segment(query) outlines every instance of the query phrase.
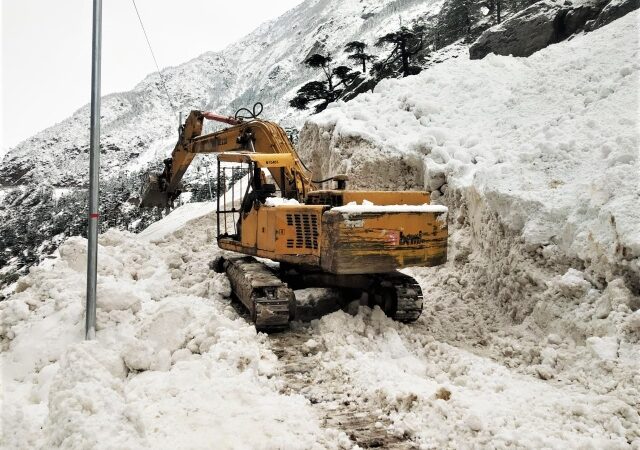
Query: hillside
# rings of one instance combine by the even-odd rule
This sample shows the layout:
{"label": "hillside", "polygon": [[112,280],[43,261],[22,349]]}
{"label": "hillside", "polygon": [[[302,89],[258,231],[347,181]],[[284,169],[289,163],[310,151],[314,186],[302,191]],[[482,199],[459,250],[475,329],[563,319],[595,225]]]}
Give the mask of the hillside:
{"label": "hillside", "polygon": [[414,77],[380,82],[373,94],[364,94],[347,103],[340,103],[309,119],[300,136],[300,155],[312,164],[316,180],[343,172],[352,178],[351,186],[386,189],[401,187],[435,191],[435,197],[469,209],[478,197],[508,230],[520,236],[527,249],[552,248],[573,259],[581,260],[583,265],[605,279],[613,274],[625,277],[636,292],[640,287],[634,280],[640,279],[640,209],[638,111],[638,38],[630,30],[636,24],[637,12],[619,20],[628,26],[597,31],[551,46],[525,59],[491,55],[479,61],[457,58],[442,63]]}
{"label": "hillside", "polygon": [[[415,324],[394,323],[377,308],[357,307],[320,317],[310,323],[296,322],[290,331],[268,336],[256,332],[230,300],[227,277],[210,270],[209,262],[222,252],[216,247],[212,204],[184,205],[139,235],[113,229],[100,236],[97,340],[83,343],[86,240],[69,238],[54,256],[17,281],[14,294],[0,304],[3,448],[203,448],[395,448],[637,448],[640,444],[640,276],[638,164],[639,13],[634,12],[600,29],[547,48],[526,59],[494,55],[478,61],[458,58],[428,69],[419,75],[385,82],[374,91],[307,119],[299,143],[317,174],[349,173],[352,186],[434,189],[434,201],[449,206],[449,261],[441,267],[408,269],[425,292],[425,312]],[[310,301],[317,292],[296,291],[298,301]]]}
{"label": "hillside", "polygon": [[[407,21],[437,13],[442,1],[395,0],[373,1],[308,0],[277,19],[264,24],[240,41],[219,52],[207,53],[179,66],[164,69],[162,73],[176,108],[186,116],[191,109],[210,110],[232,115],[236,109],[260,101],[265,105],[264,116],[285,126],[300,126],[308,113],[290,109],[288,102],[302,84],[318,76],[316,72],[300,64],[311,52],[324,51],[334,54],[337,62],[347,60],[342,48],[347,42],[358,39],[372,44],[380,34],[397,27],[400,16]],[[175,144],[178,119],[172,113],[157,74],[151,74],[130,91],[108,95],[102,99],[102,174],[107,179],[121,172],[148,168],[168,155]],[[0,187],[39,183],[43,180],[54,186],[85,186],[88,167],[88,131],[89,109],[87,105],[62,122],[47,129],[22,143],[5,155],[0,168]]]}

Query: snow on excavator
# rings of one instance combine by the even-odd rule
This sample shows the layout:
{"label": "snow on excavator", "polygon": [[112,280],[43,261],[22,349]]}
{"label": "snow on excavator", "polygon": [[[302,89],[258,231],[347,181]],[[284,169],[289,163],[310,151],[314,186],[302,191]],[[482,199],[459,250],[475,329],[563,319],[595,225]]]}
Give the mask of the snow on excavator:
{"label": "snow on excavator", "polygon": [[[291,144],[284,130],[275,123],[257,118],[256,113],[246,117],[225,117],[210,112],[192,111],[179,130],[179,139],[161,174],[150,175],[141,199],[141,207],[170,207],[181,192],[181,179],[195,156],[202,153],[216,153],[218,158],[217,185],[217,242],[220,248],[245,255],[215,260],[215,270],[227,273],[234,295],[246,306],[257,329],[263,331],[277,331],[287,327],[295,312],[295,289],[310,287],[338,288],[345,299],[359,299],[372,307],[377,305],[390,317],[401,322],[413,322],[420,316],[423,304],[422,291],[415,279],[397,270],[409,266],[435,266],[446,262],[448,233],[445,206],[429,205],[430,197],[427,192],[409,191],[352,191],[346,189],[346,176],[336,176],[322,182],[333,180],[338,184],[335,189],[319,189]],[[232,125],[220,131],[201,136],[204,118]],[[277,270],[253,258],[266,258],[280,263]]]}

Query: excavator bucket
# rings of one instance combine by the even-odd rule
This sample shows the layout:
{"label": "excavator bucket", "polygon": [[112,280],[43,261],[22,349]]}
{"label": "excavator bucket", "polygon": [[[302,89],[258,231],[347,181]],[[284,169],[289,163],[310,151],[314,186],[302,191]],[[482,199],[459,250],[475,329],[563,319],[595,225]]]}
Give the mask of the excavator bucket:
{"label": "excavator bucket", "polygon": [[170,200],[167,191],[161,191],[159,181],[157,175],[152,174],[148,174],[143,181],[142,194],[140,204],[140,208],[165,207],[170,204]]}

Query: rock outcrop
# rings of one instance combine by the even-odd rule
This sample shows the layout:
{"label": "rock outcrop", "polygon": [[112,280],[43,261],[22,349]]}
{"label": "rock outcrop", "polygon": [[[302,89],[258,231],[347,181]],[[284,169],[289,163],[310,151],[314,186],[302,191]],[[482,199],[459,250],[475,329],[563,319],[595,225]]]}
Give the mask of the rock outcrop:
{"label": "rock outcrop", "polygon": [[632,11],[640,8],[640,0],[612,0],[603,8],[593,23],[587,25],[586,29],[590,31],[591,30],[599,28],[617,19],[622,17]]}
{"label": "rock outcrop", "polygon": [[640,0],[588,0],[579,2],[551,0],[543,0],[528,7],[502,23],[487,30],[469,47],[470,59],[480,59],[490,53],[501,55],[510,55],[520,57],[526,57],[547,46],[561,41],[580,31],[590,31],[600,27],[624,15],[640,6]]}

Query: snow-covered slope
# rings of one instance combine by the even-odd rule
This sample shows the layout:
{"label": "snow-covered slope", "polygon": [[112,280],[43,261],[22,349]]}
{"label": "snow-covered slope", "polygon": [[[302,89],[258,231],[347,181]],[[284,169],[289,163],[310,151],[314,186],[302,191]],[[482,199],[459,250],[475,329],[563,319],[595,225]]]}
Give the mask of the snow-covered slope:
{"label": "snow-covered slope", "polygon": [[[415,18],[436,14],[443,0],[420,1],[416,0],[308,0],[277,19],[264,24],[240,41],[217,53],[208,53],[176,67],[163,70],[168,90],[178,109],[186,115],[191,109],[205,109],[232,115],[241,106],[251,106],[259,100],[265,104],[264,117],[277,120],[286,126],[300,125],[308,113],[289,109],[288,102],[302,84],[319,76],[317,72],[305,67],[301,63],[311,52],[328,52],[334,55],[337,63],[346,61],[343,46],[351,40],[362,40],[370,44],[385,31],[397,28],[399,16],[407,23]],[[148,168],[150,163],[169,155],[177,136],[177,117],[173,116],[157,74],[152,74],[130,91],[104,96],[102,104],[102,167],[104,176],[108,177],[122,171]],[[85,185],[88,165],[88,131],[89,109],[86,105],[68,119],[23,142],[6,155],[0,168],[0,185],[10,185],[46,182],[58,186]]]}
{"label": "snow-covered slope", "polygon": [[[403,348],[412,341],[407,361],[426,350],[427,378],[452,384],[470,416],[459,415],[451,403],[439,403],[425,393],[437,390],[434,384],[418,395],[419,381],[406,390],[416,395],[415,406],[404,409],[400,400],[393,423],[429,447],[487,446],[491,447],[568,448],[592,447],[633,448],[640,440],[640,218],[639,109],[640,71],[637,26],[640,16],[636,11],[599,30],[550,47],[526,59],[490,56],[480,61],[450,60],[407,79],[386,81],[373,92],[309,118],[300,136],[300,148],[320,179],[338,173],[349,173],[352,186],[371,188],[413,188],[434,190],[432,197],[450,208],[449,262],[440,268],[416,268],[409,272],[420,280],[427,301],[422,319],[404,335]],[[355,329],[363,336],[361,352],[353,352],[344,342],[350,334],[345,325],[318,329],[331,332],[320,340],[333,362],[344,351],[354,355],[353,368],[358,374],[380,373],[394,362],[390,336],[372,341],[368,334],[376,330],[375,320],[366,318]],[[586,419],[587,438],[555,412],[572,410],[576,417],[595,412],[593,400],[567,400],[565,393],[582,391],[605,395],[621,408],[616,412]],[[503,384],[507,372],[540,379],[558,391],[535,394],[523,385],[510,393],[504,403],[498,398],[510,389]],[[464,356],[450,358],[451,347],[468,349],[477,356],[497,362],[509,372],[476,371],[478,366]],[[543,417],[534,411],[553,398],[545,407],[553,424],[543,425],[523,412],[511,417],[521,398],[536,418]],[[374,383],[362,377],[360,387],[389,385],[381,374]],[[418,378],[423,366],[406,365],[404,370]],[[464,423],[473,431],[471,441],[462,441]],[[471,387],[492,390],[483,401]],[[400,393],[405,386],[399,382],[387,390]]]}

